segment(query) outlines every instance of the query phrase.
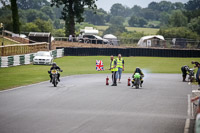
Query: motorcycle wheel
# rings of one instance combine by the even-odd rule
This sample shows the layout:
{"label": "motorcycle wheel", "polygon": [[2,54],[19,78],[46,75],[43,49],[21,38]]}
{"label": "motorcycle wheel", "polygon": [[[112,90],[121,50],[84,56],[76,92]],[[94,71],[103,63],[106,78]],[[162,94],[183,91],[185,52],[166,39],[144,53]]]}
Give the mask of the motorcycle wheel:
{"label": "motorcycle wheel", "polygon": [[52,82],[55,88],[57,86],[57,82],[55,78],[53,78],[53,82]]}
{"label": "motorcycle wheel", "polygon": [[136,84],[136,89],[139,89],[139,84]]}

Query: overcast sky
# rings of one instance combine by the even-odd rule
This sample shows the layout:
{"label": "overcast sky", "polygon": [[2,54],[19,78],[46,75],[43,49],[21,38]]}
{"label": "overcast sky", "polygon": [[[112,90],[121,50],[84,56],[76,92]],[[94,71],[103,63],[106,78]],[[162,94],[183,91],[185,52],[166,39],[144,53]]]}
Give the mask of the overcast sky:
{"label": "overcast sky", "polygon": [[[151,1],[159,2],[164,0],[97,0],[96,3],[98,8],[102,8],[107,11],[110,11],[111,6],[116,3],[121,3],[123,5],[130,7],[130,8],[134,6],[134,5],[138,5],[144,8],[145,7],[147,7],[149,3],[153,2]],[[168,0],[166,1],[171,1],[172,3],[176,2],[180,2],[185,3],[189,1],[190,0]]]}

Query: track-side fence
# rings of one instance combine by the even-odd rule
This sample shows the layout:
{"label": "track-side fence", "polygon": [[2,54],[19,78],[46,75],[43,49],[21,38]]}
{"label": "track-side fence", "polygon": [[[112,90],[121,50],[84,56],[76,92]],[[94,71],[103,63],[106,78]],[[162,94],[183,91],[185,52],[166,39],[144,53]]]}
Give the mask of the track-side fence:
{"label": "track-side fence", "polygon": [[[16,55],[12,56],[0,56],[0,67],[5,67],[16,66],[20,65],[31,64],[33,62],[33,58],[34,58],[36,53],[31,53],[29,54]],[[54,58],[56,58],[63,57],[64,55],[64,49],[57,49],[52,51],[51,51]]]}
{"label": "track-side fence", "polygon": [[143,56],[160,57],[200,57],[200,50],[192,50],[174,49],[169,49],[143,48],[84,48],[78,47],[80,48],[74,47],[68,47],[64,48],[64,55],[67,56],[100,56],[98,55],[108,56],[112,55],[117,56],[119,53],[126,57],[133,56]]}
{"label": "track-side fence", "polygon": [[34,53],[38,51],[45,51],[49,50],[49,46],[48,43],[44,42],[40,42],[42,43],[25,44],[17,44],[2,46],[0,46],[0,56],[3,56],[18,55],[32,53]]}

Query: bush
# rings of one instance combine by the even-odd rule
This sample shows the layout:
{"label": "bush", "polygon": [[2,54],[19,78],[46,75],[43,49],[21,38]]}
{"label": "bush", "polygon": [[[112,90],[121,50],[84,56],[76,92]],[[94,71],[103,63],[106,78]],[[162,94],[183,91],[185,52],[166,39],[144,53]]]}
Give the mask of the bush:
{"label": "bush", "polygon": [[128,31],[126,30],[125,26],[119,25],[112,25],[110,26],[109,27],[109,28],[105,30],[103,34],[105,35],[106,34],[113,34],[117,36],[119,36],[121,33],[126,32]]}
{"label": "bush", "polygon": [[160,29],[157,34],[163,35],[165,38],[181,38],[194,39],[198,40],[200,39],[197,33],[192,31],[192,30],[189,29],[185,27],[172,27],[174,28]]}

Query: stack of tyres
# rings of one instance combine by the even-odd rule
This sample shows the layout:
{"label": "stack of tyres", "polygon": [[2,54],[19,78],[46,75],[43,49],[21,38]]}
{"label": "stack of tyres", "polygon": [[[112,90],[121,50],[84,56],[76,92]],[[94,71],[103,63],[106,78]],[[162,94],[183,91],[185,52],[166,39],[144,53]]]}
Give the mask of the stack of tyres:
{"label": "stack of tyres", "polygon": [[63,49],[57,49],[57,56],[56,57],[58,58],[63,56]]}
{"label": "stack of tyres", "polygon": [[13,66],[14,62],[14,57],[12,56],[8,56],[8,66]]}
{"label": "stack of tyres", "polygon": [[2,57],[1,58],[1,67],[8,67],[8,57],[6,56]]}
{"label": "stack of tyres", "polygon": [[53,58],[56,58],[57,56],[57,50],[53,50],[52,52]]}
{"label": "stack of tyres", "polygon": [[30,54],[30,62],[33,62],[34,54]]}
{"label": "stack of tyres", "polygon": [[20,58],[20,65],[24,65],[25,63],[25,55],[21,55],[19,56]]}
{"label": "stack of tyres", "polygon": [[15,55],[14,58],[14,64],[12,65],[16,66],[20,65],[20,57],[19,56],[21,55]]}
{"label": "stack of tyres", "polygon": [[30,54],[26,54],[25,57],[25,64],[30,64]]}
{"label": "stack of tyres", "polygon": [[64,48],[62,48],[62,58],[64,55]]}

